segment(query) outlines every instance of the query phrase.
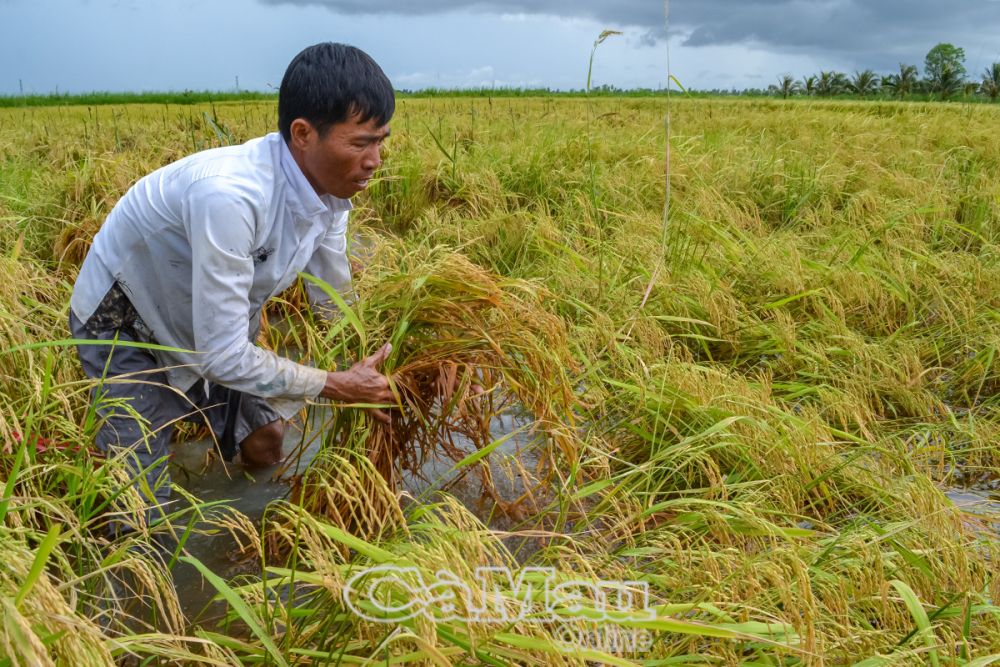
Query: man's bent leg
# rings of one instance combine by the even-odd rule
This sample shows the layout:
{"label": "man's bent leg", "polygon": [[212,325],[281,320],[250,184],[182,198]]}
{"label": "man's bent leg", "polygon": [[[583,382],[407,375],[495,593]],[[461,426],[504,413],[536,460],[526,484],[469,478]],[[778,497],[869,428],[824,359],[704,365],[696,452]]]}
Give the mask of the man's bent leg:
{"label": "man's bent leg", "polygon": [[240,454],[242,463],[251,468],[272,466],[280,462],[282,458],[282,447],[285,429],[283,420],[279,419],[260,427],[245,438],[240,444]]}
{"label": "man's bent leg", "polygon": [[[76,348],[86,376],[102,380],[92,393],[98,416],[102,421],[95,442],[98,448],[112,456],[127,451],[128,467],[137,489],[144,495],[148,507],[146,521],[155,521],[163,516],[163,506],[169,498],[170,488],[166,458],[174,420],[192,408],[184,409],[185,398],[166,385],[166,377],[149,351],[130,347],[108,345],[82,345]],[[105,340],[134,340],[127,332],[121,330],[92,333],[71,313],[70,328],[74,338]],[[114,531],[127,529],[127,522],[115,522]]]}
{"label": "man's bent leg", "polygon": [[282,449],[285,427],[285,423],[281,416],[266,399],[249,394],[237,392],[219,385],[212,385],[201,406],[209,424],[219,441],[221,455],[229,461],[239,449],[241,462],[249,467],[267,467],[279,463],[282,457]]}

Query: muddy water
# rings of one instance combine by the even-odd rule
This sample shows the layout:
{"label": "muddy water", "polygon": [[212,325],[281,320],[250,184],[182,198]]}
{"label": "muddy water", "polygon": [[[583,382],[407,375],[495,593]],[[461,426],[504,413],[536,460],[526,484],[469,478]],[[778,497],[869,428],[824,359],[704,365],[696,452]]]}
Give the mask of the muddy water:
{"label": "muddy water", "polygon": [[[214,444],[209,440],[194,440],[173,445],[173,481],[204,501],[224,501],[259,526],[268,503],[287,497],[290,488],[286,480],[289,475],[302,471],[318,452],[324,425],[331,416],[329,410],[313,405],[306,424],[301,420],[292,422],[286,430],[284,452],[296,460],[281,479],[282,465],[250,472],[237,463],[225,465],[210,454]],[[496,441],[509,434],[515,434],[497,447],[488,458],[494,487],[501,501],[509,502],[518,498],[536,480],[523,478],[513,461],[515,457],[530,476],[538,461],[542,439],[526,427],[531,419],[512,410],[493,417],[490,434]],[[441,490],[453,495],[491,528],[507,531],[513,527],[511,520],[497,511],[493,500],[484,496],[479,475],[453,471],[454,461],[444,456],[429,456],[424,466],[417,473],[406,472],[403,476],[404,490],[418,502]],[[239,574],[259,572],[259,562],[243,562],[235,556],[236,542],[228,535],[194,535],[186,542],[186,550],[204,563],[214,572],[227,579]],[[224,609],[221,603],[210,603],[216,592],[191,566],[179,564],[174,569],[174,580],[184,611],[192,621],[205,625],[218,619]],[[471,454],[471,444],[458,443]]]}

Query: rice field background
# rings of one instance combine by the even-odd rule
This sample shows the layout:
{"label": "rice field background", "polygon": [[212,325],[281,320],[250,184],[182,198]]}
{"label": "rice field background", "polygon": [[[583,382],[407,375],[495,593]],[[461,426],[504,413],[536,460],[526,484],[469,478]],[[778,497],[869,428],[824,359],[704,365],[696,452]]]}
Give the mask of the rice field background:
{"label": "rice field background", "polygon": [[[547,665],[987,665],[1000,660],[1000,585],[994,575],[1000,544],[990,493],[1000,487],[1000,109],[991,105],[672,98],[668,210],[663,98],[401,99],[379,177],[355,202],[356,299],[333,325],[313,321],[298,285],[271,304],[262,343],[331,367],[395,343],[390,361],[403,408],[388,430],[351,407],[335,407],[322,421],[314,463],[286,471],[287,497],[250,519],[234,503],[203,502],[179,487],[172,520],[111,541],[104,527],[142,502],[120,463],[88,452],[97,426],[66,326],[71,285],[90,240],[115,202],[142,174],[194,151],[261,136],[277,124],[274,102],[0,109],[0,485],[0,664]],[[404,568],[406,586],[383,592],[421,598],[427,613],[371,620],[346,605],[344,591],[357,573],[376,566]],[[413,498],[400,482],[435,458],[476,481],[482,497],[473,503],[441,489]],[[225,614],[208,622],[183,607],[174,577],[183,568],[200,572]],[[650,616],[601,613],[597,581],[648,587]],[[243,575],[214,571],[187,552],[188,539],[224,539],[251,565]],[[548,608],[522,584],[547,571],[564,582],[596,582]],[[511,457],[495,422],[513,416],[533,455]],[[451,597],[415,585],[452,572]],[[472,604],[507,612],[502,619],[468,622]],[[523,482],[518,496],[502,493],[498,466]],[[477,566],[526,575],[480,583]],[[177,545],[165,560],[148,544],[171,533]]]}

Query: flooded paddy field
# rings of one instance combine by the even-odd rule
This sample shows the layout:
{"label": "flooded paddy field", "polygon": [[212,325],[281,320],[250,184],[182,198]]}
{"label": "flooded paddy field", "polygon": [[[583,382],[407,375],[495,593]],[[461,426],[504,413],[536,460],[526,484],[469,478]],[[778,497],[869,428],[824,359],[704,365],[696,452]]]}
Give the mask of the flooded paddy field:
{"label": "flooded paddy field", "polygon": [[[314,367],[341,368],[392,342],[386,365],[398,399],[391,425],[375,422],[364,407],[318,401],[285,432],[288,466],[254,471],[221,463],[202,433],[189,430],[172,446],[173,514],[168,522],[143,523],[143,499],[121,463],[92,451],[98,421],[66,324],[70,289],[94,234],[125,190],[143,174],[190,153],[272,132],[276,107],[268,102],[0,109],[0,402],[1,661],[20,664],[840,665],[986,665],[1000,656],[997,471],[1000,467],[1000,260],[1000,113],[995,105],[678,98],[672,101],[669,170],[663,100],[656,98],[400,98],[383,166],[351,211],[353,290],[334,322],[313,317],[301,283],[269,302],[259,346],[294,352]],[[152,547],[169,537],[182,543],[165,558]],[[133,521],[131,532],[109,534],[110,522]]]}

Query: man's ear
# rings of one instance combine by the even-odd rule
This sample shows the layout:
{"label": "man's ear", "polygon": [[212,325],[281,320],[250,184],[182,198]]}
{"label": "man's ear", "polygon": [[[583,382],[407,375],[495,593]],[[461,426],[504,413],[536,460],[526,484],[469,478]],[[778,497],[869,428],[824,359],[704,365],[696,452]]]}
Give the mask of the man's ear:
{"label": "man's ear", "polygon": [[297,118],[290,124],[290,143],[298,148],[303,148],[311,143],[313,136],[316,132],[315,128],[305,119],[301,118]]}

